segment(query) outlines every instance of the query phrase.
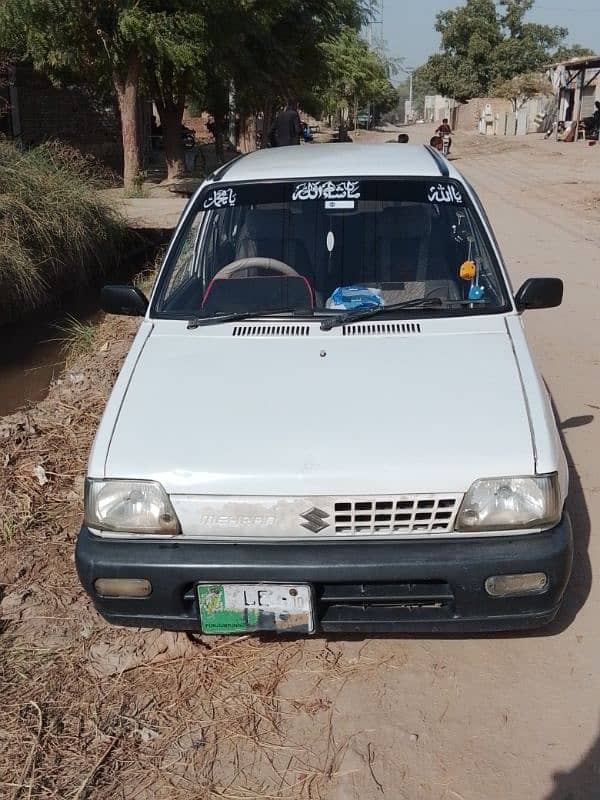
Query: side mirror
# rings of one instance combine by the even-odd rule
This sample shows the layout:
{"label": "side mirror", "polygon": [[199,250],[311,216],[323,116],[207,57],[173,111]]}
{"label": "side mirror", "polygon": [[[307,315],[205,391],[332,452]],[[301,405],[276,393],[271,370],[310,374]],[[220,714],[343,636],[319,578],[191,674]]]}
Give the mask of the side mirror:
{"label": "side mirror", "polygon": [[515,302],[518,310],[550,308],[558,306],[561,304],[563,296],[563,282],[560,278],[543,277],[541,278],[529,278],[522,285],[515,296]]}
{"label": "side mirror", "polygon": [[138,289],[132,286],[124,285],[110,285],[102,288],[101,293],[101,307],[106,313],[118,315],[137,316],[144,316],[148,307],[148,301],[144,294]]}

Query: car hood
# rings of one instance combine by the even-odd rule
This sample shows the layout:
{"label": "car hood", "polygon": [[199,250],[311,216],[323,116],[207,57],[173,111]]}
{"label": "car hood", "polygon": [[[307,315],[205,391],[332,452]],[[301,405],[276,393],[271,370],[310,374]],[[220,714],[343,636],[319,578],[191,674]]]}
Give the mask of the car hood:
{"label": "car hood", "polygon": [[311,496],[419,492],[464,492],[476,478],[534,473],[534,455],[527,411],[511,341],[502,317],[471,321],[465,330],[454,331],[457,320],[426,321],[419,332],[402,335],[346,336],[340,328],[324,334],[311,323],[308,336],[238,336],[230,324],[188,331],[184,323],[158,323],[146,340],[121,405],[106,458],[105,476],[156,479],[172,494]]}

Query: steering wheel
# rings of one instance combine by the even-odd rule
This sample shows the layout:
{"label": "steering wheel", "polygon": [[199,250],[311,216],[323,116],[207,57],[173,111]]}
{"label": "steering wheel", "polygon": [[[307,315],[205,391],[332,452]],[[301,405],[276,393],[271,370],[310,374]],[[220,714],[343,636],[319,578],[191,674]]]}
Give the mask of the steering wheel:
{"label": "steering wheel", "polygon": [[297,271],[289,265],[276,259],[265,257],[250,256],[233,261],[221,268],[212,278],[211,285],[214,281],[232,278],[236,273],[245,269],[254,268],[263,268],[277,273],[284,276],[293,277],[301,277]]}
{"label": "steering wheel", "polygon": [[266,257],[250,256],[233,261],[223,267],[214,275],[205,292],[202,301],[203,308],[215,282],[215,281],[233,278],[235,274],[243,270],[253,268],[260,268],[269,270],[285,277],[297,277],[302,279],[306,284],[311,300],[311,304],[314,305],[314,292],[307,278],[301,275],[292,267],[284,262],[271,258]]}

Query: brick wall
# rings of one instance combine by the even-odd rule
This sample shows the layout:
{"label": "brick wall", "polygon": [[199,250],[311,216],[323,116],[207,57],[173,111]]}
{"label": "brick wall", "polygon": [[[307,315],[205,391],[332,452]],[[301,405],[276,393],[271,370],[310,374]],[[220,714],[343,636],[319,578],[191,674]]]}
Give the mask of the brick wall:
{"label": "brick wall", "polygon": [[488,103],[491,105],[493,116],[499,115],[500,120],[504,120],[506,114],[512,113],[512,105],[510,101],[498,98],[488,97],[474,98],[458,108],[455,126],[457,130],[473,131],[477,131],[482,111]]}
{"label": "brick wall", "polygon": [[58,139],[76,147],[85,153],[89,153],[117,171],[122,168],[122,148],[119,118],[110,102],[105,105],[93,95],[78,87],[57,88],[44,75],[35,72],[29,64],[21,64],[17,66],[15,80],[18,99],[18,115],[20,123],[20,140],[27,146],[36,145],[49,140]]}
{"label": "brick wall", "polygon": [[199,115],[195,114],[192,110],[186,107],[183,117],[183,124],[191,129],[195,132],[197,141],[202,144],[211,142],[213,141],[213,137],[207,126],[209,119],[209,113],[203,112]]}

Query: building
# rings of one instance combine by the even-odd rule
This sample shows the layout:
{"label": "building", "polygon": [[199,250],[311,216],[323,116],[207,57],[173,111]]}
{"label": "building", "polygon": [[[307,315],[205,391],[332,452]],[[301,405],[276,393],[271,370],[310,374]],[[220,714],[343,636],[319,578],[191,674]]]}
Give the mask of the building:
{"label": "building", "polygon": [[[31,64],[22,62],[5,66],[4,80],[0,80],[0,134],[27,147],[38,145],[48,141],[59,140],[95,157],[99,161],[116,171],[122,170],[123,156],[121,130],[118,112],[112,98],[104,96],[82,86],[57,87],[44,75],[34,70]],[[151,111],[143,103],[140,108],[143,134],[142,138],[143,158],[149,157],[151,145],[150,125]]]}
{"label": "building", "polygon": [[456,110],[460,105],[456,100],[439,95],[426,95],[424,102],[424,122],[439,123],[445,118],[449,119],[451,126],[455,128],[455,118]]}
{"label": "building", "polygon": [[594,114],[596,101],[600,101],[600,56],[590,56],[570,60],[570,61],[551,65],[548,71],[556,93],[556,117],[559,124],[575,123],[576,129],[582,121]]}

